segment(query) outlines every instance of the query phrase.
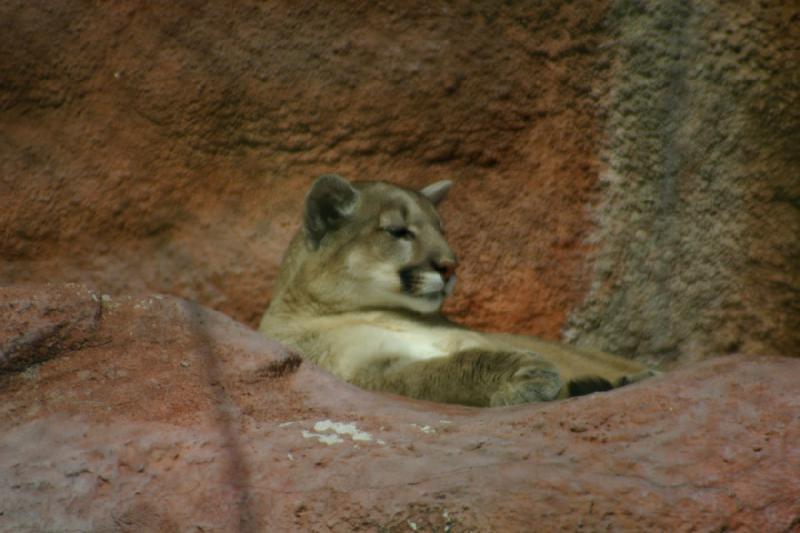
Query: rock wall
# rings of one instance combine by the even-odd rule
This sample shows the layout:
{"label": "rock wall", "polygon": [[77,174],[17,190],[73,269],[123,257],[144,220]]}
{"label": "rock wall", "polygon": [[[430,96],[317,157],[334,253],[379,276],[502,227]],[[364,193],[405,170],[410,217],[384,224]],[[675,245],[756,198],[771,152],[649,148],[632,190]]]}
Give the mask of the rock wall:
{"label": "rock wall", "polygon": [[608,95],[606,156],[608,164],[601,176],[603,199],[597,210],[599,247],[595,256],[592,286],[586,301],[571,315],[569,338],[625,354],[651,354],[653,361],[685,361],[702,355],[739,352],[798,354],[800,346],[800,112],[800,4],[789,2],[755,2],[742,5],[711,2],[619,2],[608,12],[609,30],[614,42],[614,70]]}
{"label": "rock wall", "polygon": [[7,208],[0,214],[2,266],[3,283],[54,279],[89,282],[110,293],[156,289],[198,300],[254,325],[266,306],[281,254],[298,222],[304,192],[317,174],[334,171],[353,179],[386,179],[417,187],[447,177],[458,182],[451,201],[444,209],[450,235],[463,261],[459,294],[450,311],[473,325],[533,332],[555,338],[570,309],[581,300],[588,284],[585,260],[588,213],[598,170],[594,147],[600,134],[592,90],[605,71],[592,51],[599,43],[604,8],[589,1],[565,7],[556,2],[512,8],[464,1],[435,6],[420,1],[386,5],[192,2],[161,4],[128,1],[106,4],[6,2],[2,7],[4,54],[2,60],[1,169]]}
{"label": "rock wall", "polygon": [[401,4],[252,2],[54,2],[12,0],[0,4],[0,258],[0,284],[80,280],[108,294],[160,291],[197,300],[253,326],[269,299],[281,254],[297,224],[304,191],[315,175],[334,171],[354,179],[385,179],[413,186],[448,177],[457,185],[443,209],[452,243],[462,259],[459,287],[448,312],[470,326],[558,338],[564,329],[577,342],[660,361],[675,361],[738,350],[790,354],[798,348],[798,175],[798,8],[790,3],[762,2],[739,8],[720,3],[544,2],[405,2]]}

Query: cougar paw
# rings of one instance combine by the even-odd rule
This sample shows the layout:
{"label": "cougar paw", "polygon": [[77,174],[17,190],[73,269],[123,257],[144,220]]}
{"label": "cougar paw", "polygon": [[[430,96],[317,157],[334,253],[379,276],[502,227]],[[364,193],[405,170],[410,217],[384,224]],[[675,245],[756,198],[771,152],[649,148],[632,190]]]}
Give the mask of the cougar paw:
{"label": "cougar paw", "polygon": [[623,376],[617,380],[615,386],[620,387],[631,384],[636,383],[640,381],[661,375],[661,372],[654,370],[650,369],[646,369],[637,373]]}
{"label": "cougar paw", "polygon": [[558,372],[551,368],[543,368],[539,366],[528,366],[520,369],[490,397],[490,406],[496,406],[513,405],[532,402],[550,401],[557,398],[562,386],[561,380]]}

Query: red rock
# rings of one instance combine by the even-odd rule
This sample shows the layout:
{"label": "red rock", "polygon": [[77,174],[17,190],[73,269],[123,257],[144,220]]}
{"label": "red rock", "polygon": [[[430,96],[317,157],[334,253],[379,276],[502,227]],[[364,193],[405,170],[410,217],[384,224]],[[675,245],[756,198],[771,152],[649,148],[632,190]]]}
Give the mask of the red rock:
{"label": "red rock", "polygon": [[135,0],[93,3],[40,0],[0,1],[0,230],[0,284],[82,281],[110,294],[165,292],[201,303],[255,326],[268,303],[282,253],[298,225],[303,195],[316,175],[335,171],[351,179],[382,179],[416,187],[444,178],[456,181],[443,212],[450,241],[461,258],[458,287],[447,311],[469,326],[569,340],[644,360],[672,363],[736,352],[792,355],[800,344],[800,245],[799,114],[800,12],[797,1],[759,2],[742,9],[721,0],[709,0],[696,10],[681,2],[623,3],[590,0],[521,2],[454,0],[445,6],[419,0],[345,8],[331,3],[212,1],[145,3]]}
{"label": "red rock", "polygon": [[6,531],[69,530],[124,531],[174,530],[237,531],[446,531],[598,531],[796,531],[800,523],[800,359],[735,355],[700,363],[638,385],[562,402],[497,409],[478,409],[429,403],[363,391],[340,381],[224,315],[169,296],[103,298],[78,285],[0,288],[0,309],[26,309],[5,314],[0,346],[29,346],[30,360],[43,360],[37,346],[25,342],[24,330],[42,331],[54,324],[76,324],[71,335],[47,346],[47,359],[21,370],[5,368],[0,375],[0,524]]}
{"label": "red rock", "polygon": [[85,346],[93,341],[101,311],[100,296],[84,288],[76,286],[65,292],[61,290],[52,292],[34,292],[32,297],[30,288],[18,287],[5,289],[5,298],[0,305],[0,316],[4,317],[0,324],[0,371],[20,370],[30,365]]}
{"label": "red rock", "polygon": [[[582,300],[589,285],[585,238],[591,228],[588,206],[594,198],[599,155],[592,150],[602,133],[590,91],[605,75],[601,57],[589,52],[599,44],[604,4],[585,0],[577,10],[552,2],[542,8],[482,6],[463,0],[442,11],[422,2],[339,10],[321,4],[312,6],[227,2],[145,5],[131,0],[97,5],[14,0],[0,5],[1,32],[0,85],[0,257],[0,284],[57,281],[87,282],[110,294],[165,292],[198,301],[254,326],[267,306],[283,252],[299,222],[304,193],[317,175],[335,171],[353,180],[382,179],[417,187],[442,179],[456,179],[456,194],[444,209],[449,235],[462,260],[458,292],[449,309],[469,324],[537,333],[556,339],[569,311]],[[557,14],[561,30],[582,46],[557,57],[533,52],[554,33],[547,21]]]}

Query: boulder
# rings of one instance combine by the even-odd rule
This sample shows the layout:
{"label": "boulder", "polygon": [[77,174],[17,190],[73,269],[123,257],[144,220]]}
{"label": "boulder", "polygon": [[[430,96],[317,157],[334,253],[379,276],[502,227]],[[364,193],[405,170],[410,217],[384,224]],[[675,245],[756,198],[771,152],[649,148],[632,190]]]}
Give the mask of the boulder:
{"label": "boulder", "polygon": [[577,531],[797,531],[800,520],[800,359],[741,355],[704,361],[652,380],[610,392],[553,403],[487,409],[435,404],[361,390],[341,381],[233,319],[192,302],[168,296],[106,296],[81,285],[0,287],[0,363],[0,529],[7,531]]}

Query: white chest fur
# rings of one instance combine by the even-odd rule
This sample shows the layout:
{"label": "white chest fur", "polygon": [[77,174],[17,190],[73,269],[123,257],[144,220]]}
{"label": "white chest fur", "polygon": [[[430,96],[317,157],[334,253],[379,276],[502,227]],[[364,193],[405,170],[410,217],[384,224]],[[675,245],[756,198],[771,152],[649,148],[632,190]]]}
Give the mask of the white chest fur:
{"label": "white chest fur", "polygon": [[373,363],[380,359],[393,358],[402,361],[424,360],[447,355],[463,350],[486,345],[487,339],[479,333],[451,327],[430,326],[413,321],[399,319],[380,313],[360,313],[358,314],[314,320],[313,328],[319,333],[316,347],[320,357],[319,362],[344,379],[349,379],[361,366]]}

